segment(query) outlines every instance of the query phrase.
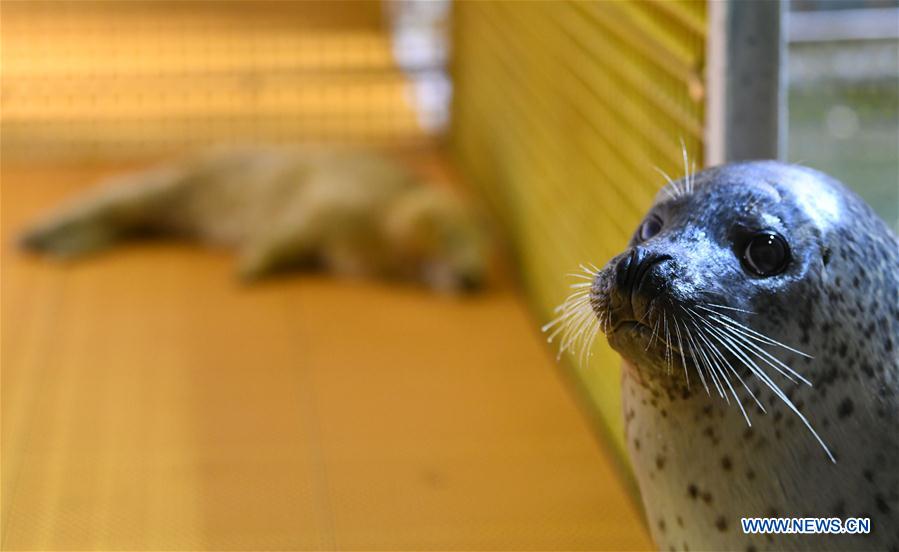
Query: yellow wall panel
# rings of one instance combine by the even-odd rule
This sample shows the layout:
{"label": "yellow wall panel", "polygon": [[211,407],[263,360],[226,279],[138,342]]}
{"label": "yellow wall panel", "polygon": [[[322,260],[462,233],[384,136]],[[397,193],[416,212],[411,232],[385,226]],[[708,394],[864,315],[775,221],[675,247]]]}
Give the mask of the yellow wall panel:
{"label": "yellow wall panel", "polygon": [[[567,296],[572,278],[565,276],[583,263],[601,265],[622,250],[663,180],[656,167],[675,177],[684,173],[681,142],[700,167],[704,124],[704,97],[705,1],[672,1],[606,2],[460,2],[455,5],[453,73],[455,85],[451,141],[457,160],[488,199],[511,236],[525,287],[541,319],[549,321],[553,308]],[[623,454],[619,389],[619,358],[602,340],[597,340],[591,360],[580,368],[569,354],[566,364],[586,391],[601,423],[611,432],[615,448]]]}

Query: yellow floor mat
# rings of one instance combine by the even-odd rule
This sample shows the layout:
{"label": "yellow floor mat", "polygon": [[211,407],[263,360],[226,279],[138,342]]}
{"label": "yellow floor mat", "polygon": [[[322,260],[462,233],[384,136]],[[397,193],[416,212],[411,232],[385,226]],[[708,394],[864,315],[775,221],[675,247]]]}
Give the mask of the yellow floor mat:
{"label": "yellow floor mat", "polygon": [[233,257],[177,244],[138,244],[73,266],[57,266],[20,254],[10,245],[14,231],[37,213],[113,170],[109,168],[2,168],[2,549],[74,550],[79,549],[645,549],[651,546],[638,512],[575,403],[521,299],[509,288],[461,303],[407,288],[302,276],[242,289],[232,277]]}

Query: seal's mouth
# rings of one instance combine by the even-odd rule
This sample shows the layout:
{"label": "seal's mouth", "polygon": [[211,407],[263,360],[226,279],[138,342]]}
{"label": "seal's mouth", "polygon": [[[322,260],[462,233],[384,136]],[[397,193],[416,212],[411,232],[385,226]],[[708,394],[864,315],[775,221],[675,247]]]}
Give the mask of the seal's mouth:
{"label": "seal's mouth", "polygon": [[651,333],[652,328],[636,320],[621,320],[615,324],[611,331],[613,332],[624,331],[636,331],[643,334]]}
{"label": "seal's mouth", "polygon": [[612,321],[606,335],[611,345],[624,355],[629,356],[628,352],[636,349],[647,355],[651,355],[661,360],[673,354],[678,355],[682,352],[682,347],[674,337],[675,316],[660,307],[656,307],[640,319],[624,317]]}

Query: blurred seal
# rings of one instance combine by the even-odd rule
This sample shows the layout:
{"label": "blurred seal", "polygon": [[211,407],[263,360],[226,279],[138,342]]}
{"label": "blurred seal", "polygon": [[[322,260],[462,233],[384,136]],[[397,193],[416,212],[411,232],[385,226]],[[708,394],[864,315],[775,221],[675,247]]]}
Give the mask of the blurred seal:
{"label": "blurred seal", "polygon": [[490,245],[482,224],[471,207],[446,190],[429,185],[386,156],[362,150],[323,147],[216,148],[151,169],[114,178],[38,222],[21,236],[21,246],[56,258],[71,258],[93,253],[140,234],[169,235],[240,250],[239,274],[249,281],[301,265],[319,264],[335,274],[419,281],[438,291],[470,291],[482,287],[487,276]]}

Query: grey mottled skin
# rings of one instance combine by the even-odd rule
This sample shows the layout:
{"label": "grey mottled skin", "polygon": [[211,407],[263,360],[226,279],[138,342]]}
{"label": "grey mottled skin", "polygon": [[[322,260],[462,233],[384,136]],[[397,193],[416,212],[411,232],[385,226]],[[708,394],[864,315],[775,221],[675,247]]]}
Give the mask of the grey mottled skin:
{"label": "grey mottled skin", "polygon": [[[622,384],[626,439],[654,539],[661,550],[899,550],[899,241],[863,201],[832,178],[810,169],[773,162],[749,162],[710,169],[695,175],[695,190],[671,200],[672,186],[660,192],[650,212],[661,218],[661,231],[641,244],[636,236],[631,245],[661,259],[646,271],[647,293],[622,296],[615,272],[632,249],[611,260],[593,281],[592,304],[599,317],[612,313],[606,338],[625,359]],[[753,424],[749,428],[732,395],[727,404],[709,383],[711,394],[703,389],[689,345],[677,346],[672,321],[680,317],[679,329],[692,322],[682,309],[708,302],[741,310],[720,310],[734,320],[814,357],[809,359],[775,346],[763,347],[813,384],[792,383],[755,358],[809,422],[835,457],[834,463],[797,414],[723,347],[723,355],[768,411],[764,414],[731,374],[730,378]],[[744,535],[739,518],[754,516],[803,517],[871,517],[871,535]],[[776,230],[789,244],[792,258],[783,273],[765,278],[749,273],[739,261],[745,237],[759,230]],[[664,311],[673,345],[670,370],[663,339],[651,337],[651,329]],[[654,311],[638,325],[624,321],[643,317],[651,305]]]}

